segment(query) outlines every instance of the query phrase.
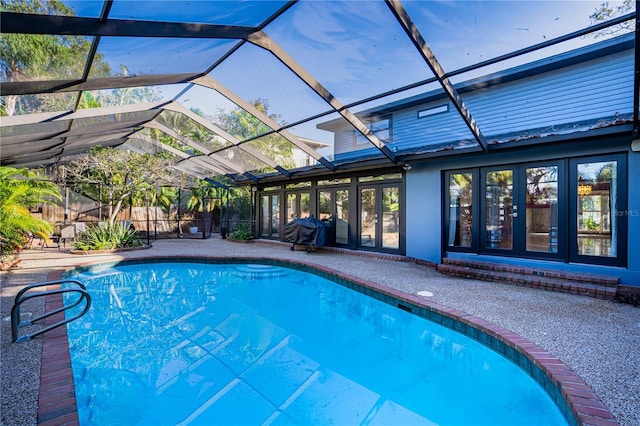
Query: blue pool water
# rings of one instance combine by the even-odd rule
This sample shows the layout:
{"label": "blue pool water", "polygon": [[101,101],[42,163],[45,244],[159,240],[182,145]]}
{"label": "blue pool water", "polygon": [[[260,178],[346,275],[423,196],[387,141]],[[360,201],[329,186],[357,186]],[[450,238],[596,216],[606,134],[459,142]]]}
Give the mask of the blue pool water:
{"label": "blue pool water", "polygon": [[81,425],[258,425],[262,424],[345,425],[567,425],[562,414],[539,385],[513,363],[466,336],[312,274],[276,266],[185,263],[149,263],[94,269],[75,276],[84,282],[94,301],[90,313],[68,325],[69,342]]}

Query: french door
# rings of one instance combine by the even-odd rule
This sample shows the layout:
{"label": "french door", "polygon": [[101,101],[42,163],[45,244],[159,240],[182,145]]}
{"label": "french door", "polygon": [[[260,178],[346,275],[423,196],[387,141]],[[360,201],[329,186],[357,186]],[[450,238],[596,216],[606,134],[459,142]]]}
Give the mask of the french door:
{"label": "french door", "polygon": [[295,219],[301,219],[309,217],[310,213],[310,191],[296,191],[294,192],[287,192],[286,197],[287,201],[286,210],[286,220],[285,224]]}
{"label": "french door", "polygon": [[318,191],[318,219],[331,222],[331,233],[330,237],[331,243],[336,245],[345,246],[349,244],[349,235],[350,231],[349,222],[349,188],[332,188],[328,189],[323,189]]}
{"label": "french door", "polygon": [[560,258],[565,255],[564,251],[566,230],[566,199],[557,195],[564,186],[564,162],[558,161],[536,164],[517,165],[486,168],[481,170],[481,213],[480,242],[482,252],[496,254],[545,258]]}
{"label": "french door", "polygon": [[380,251],[395,252],[400,251],[400,187],[396,184],[376,184],[359,186],[359,230],[358,247],[363,248],[368,248]]}
{"label": "french door", "polygon": [[261,237],[272,238],[278,238],[280,234],[280,194],[263,194],[261,198],[261,203],[260,232]]}

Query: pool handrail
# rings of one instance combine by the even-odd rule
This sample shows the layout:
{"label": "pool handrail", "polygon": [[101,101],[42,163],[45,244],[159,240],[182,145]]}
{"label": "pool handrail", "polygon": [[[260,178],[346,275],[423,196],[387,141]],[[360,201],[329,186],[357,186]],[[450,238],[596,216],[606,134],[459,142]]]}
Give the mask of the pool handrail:
{"label": "pool handrail", "polygon": [[[91,306],[91,296],[86,290],[85,285],[79,281],[74,279],[64,279],[60,280],[37,283],[26,286],[18,292],[14,301],[14,305],[11,310],[11,321],[12,341],[13,343],[25,341],[75,320],[87,313]],[[20,307],[22,303],[28,300],[39,297],[64,293],[79,293],[80,295],[76,301],[69,305],[63,306],[35,318],[20,322]],[[18,328],[24,326],[31,325],[35,322],[77,306],[85,300],[85,307],[80,313],[74,316],[45,327],[31,334],[26,334],[18,337]],[[61,284],[68,283],[77,285],[77,287],[61,288],[26,294],[30,290],[35,288]]]}

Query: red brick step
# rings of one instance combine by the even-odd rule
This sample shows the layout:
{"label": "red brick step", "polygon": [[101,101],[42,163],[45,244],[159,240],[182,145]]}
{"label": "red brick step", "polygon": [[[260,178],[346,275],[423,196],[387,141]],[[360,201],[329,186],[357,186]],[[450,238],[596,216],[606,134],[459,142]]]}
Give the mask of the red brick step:
{"label": "red brick step", "polygon": [[583,295],[603,299],[614,300],[620,278],[602,275],[577,273],[526,267],[514,265],[443,258],[443,263],[437,266],[438,271],[445,274],[467,278],[499,282],[515,285],[573,294]]}

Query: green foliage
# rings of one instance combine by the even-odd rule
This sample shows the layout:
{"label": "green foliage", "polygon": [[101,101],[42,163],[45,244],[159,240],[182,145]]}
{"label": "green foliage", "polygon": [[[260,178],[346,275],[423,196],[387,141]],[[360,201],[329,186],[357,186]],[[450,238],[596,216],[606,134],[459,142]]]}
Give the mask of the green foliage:
{"label": "green foliage", "polygon": [[61,174],[69,186],[78,192],[89,196],[109,206],[109,221],[113,223],[122,207],[128,205],[129,200],[133,198],[140,202],[145,199],[147,191],[155,192],[156,184],[171,180],[171,174],[168,170],[163,160],[150,154],[143,155],[130,151],[111,148],[95,147],[88,152],[77,157],[67,165],[61,168]]}
{"label": "green foliage", "polygon": [[[87,55],[91,46],[91,39],[86,37],[47,35],[41,34],[2,34],[0,41],[0,77],[3,81],[54,80],[76,79],[83,74]],[[21,96],[9,95],[2,98],[2,114],[28,113],[68,109],[73,105],[65,93],[46,96],[38,95],[29,95]],[[53,15],[75,16],[74,11],[59,0],[1,0],[2,11]],[[105,62],[101,54],[97,54],[94,60],[92,76],[108,76],[111,72],[109,64]]]}
{"label": "green foliage", "polygon": [[239,228],[234,231],[230,234],[229,233],[228,239],[233,240],[244,241],[248,241],[253,239],[254,237],[253,233],[248,227],[244,226],[240,226]]}
{"label": "green foliage", "polygon": [[598,231],[600,228],[600,224],[590,217],[587,218],[583,220],[583,225],[587,230]]}
{"label": "green foliage", "polygon": [[62,200],[58,186],[48,181],[40,180],[36,172],[25,169],[18,169],[0,166],[0,257],[15,253],[22,248],[27,240],[29,233],[45,238],[53,231],[53,226],[48,222],[30,215],[29,207],[44,203],[54,204],[54,200]]}
{"label": "green foliage", "polygon": [[[635,0],[624,0],[621,4],[614,8],[608,1],[603,2],[594,12],[593,14],[589,16],[591,25],[610,20],[616,17],[635,11]],[[609,35],[630,32],[634,30],[634,20],[630,20],[625,22],[594,33],[593,36],[597,38]]]}
{"label": "green foliage", "polygon": [[81,250],[108,250],[122,248],[138,247],[143,245],[134,229],[125,226],[119,222],[110,223],[106,222],[99,225],[92,224],[88,226],[86,230],[78,237],[74,243],[74,249]]}
{"label": "green foliage", "polygon": [[[229,113],[221,109],[218,113],[217,118],[221,125],[233,136],[241,141],[254,138],[251,143],[252,146],[279,165],[285,168],[295,168],[295,163],[293,156],[293,145],[283,137],[276,133],[272,133],[262,137],[259,136],[272,132],[270,128],[260,120],[241,108],[236,108]],[[269,105],[267,100],[263,99],[257,99],[251,102],[256,109],[276,122],[282,125],[286,124],[279,115],[268,113]],[[252,166],[257,170],[263,172],[269,172],[272,170],[259,161],[248,158],[247,161],[253,161],[253,164],[248,165],[250,170]]]}

